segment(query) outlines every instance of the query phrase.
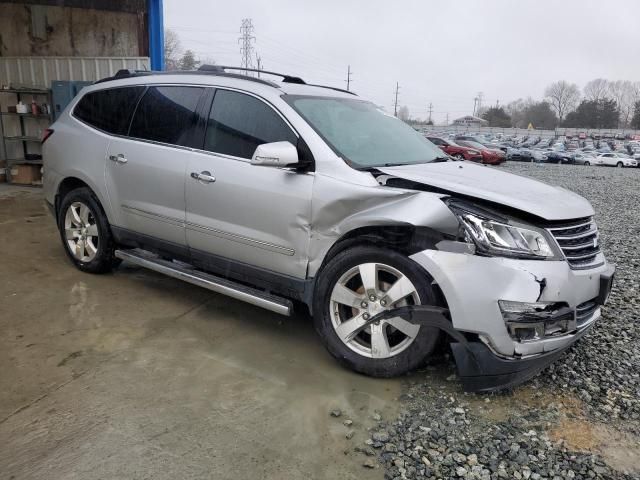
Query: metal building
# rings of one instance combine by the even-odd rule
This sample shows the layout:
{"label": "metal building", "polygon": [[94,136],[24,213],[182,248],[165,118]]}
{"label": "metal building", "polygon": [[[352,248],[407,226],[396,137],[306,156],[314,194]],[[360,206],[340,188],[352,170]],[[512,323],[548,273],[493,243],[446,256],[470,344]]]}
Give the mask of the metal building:
{"label": "metal building", "polygon": [[[0,176],[5,168],[24,160],[37,159],[38,149],[37,141],[42,131],[82,85],[112,75],[121,68],[163,70],[163,29],[162,0],[0,0],[0,116],[2,131],[0,142]],[[32,115],[31,104],[28,112],[21,114],[15,110],[18,103],[38,103],[38,115]],[[50,94],[52,87],[58,98],[53,100]]]}

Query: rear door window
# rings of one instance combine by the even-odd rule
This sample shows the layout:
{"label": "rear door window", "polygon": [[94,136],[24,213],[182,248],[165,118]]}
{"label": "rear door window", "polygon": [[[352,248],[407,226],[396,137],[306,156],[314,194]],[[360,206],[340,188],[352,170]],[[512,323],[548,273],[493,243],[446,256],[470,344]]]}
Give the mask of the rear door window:
{"label": "rear door window", "polygon": [[73,113],[75,117],[98,129],[111,134],[126,135],[136,103],[146,88],[142,86],[136,86],[132,87],[124,87],[101,90],[85,94],[75,107]]}
{"label": "rear door window", "polygon": [[287,141],[297,146],[297,136],[281,117],[269,106],[262,101],[252,96],[233,91],[223,90],[217,90],[214,99],[208,122],[205,140],[205,149],[209,151],[247,159],[252,157],[257,147],[262,144],[280,141]]}
{"label": "rear door window", "polygon": [[202,139],[197,143],[198,104],[205,90],[203,87],[178,86],[151,86],[140,101],[136,110],[129,133],[130,137],[182,146],[202,146]]}

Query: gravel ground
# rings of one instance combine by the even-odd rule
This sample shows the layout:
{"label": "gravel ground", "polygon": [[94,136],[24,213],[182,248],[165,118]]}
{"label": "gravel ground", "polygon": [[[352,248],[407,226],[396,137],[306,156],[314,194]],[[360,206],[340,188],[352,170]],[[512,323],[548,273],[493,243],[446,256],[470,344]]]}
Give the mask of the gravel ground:
{"label": "gravel ground", "polygon": [[617,264],[616,284],[602,318],[589,334],[558,361],[532,380],[510,392],[487,395],[464,394],[458,382],[452,361],[446,357],[413,376],[402,399],[405,409],[398,419],[390,421],[381,418],[365,444],[356,447],[355,451],[362,455],[363,468],[379,468],[372,459],[376,457],[385,469],[385,479],[419,478],[438,479],[456,478],[479,479],[562,479],[603,478],[623,479],[640,478],[640,358],[637,329],[639,296],[638,292],[640,255],[635,244],[640,232],[640,170],[558,165],[510,164],[502,168],[570,189],[588,198],[595,208],[603,248],[609,260]]}

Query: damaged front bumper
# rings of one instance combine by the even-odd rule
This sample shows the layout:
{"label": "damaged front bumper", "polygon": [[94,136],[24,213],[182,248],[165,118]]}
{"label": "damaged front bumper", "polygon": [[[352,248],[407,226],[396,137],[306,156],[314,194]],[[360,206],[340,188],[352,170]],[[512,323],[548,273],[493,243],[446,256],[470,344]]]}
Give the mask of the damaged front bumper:
{"label": "damaged front bumper", "polygon": [[[447,300],[447,328],[439,327],[455,339],[452,349],[464,387],[470,391],[484,391],[510,387],[529,379],[557,358],[588,331],[601,316],[600,306],[606,302],[612,286],[615,267],[605,262],[603,255],[599,267],[588,270],[574,270],[564,261],[540,261],[477,256],[448,246],[446,250],[425,250],[410,257],[429,272]],[[412,307],[415,311],[410,315],[415,323],[432,325],[434,311],[428,314],[419,307]]]}
{"label": "damaged front bumper", "polygon": [[[498,356],[508,358],[540,354],[561,348],[572,342],[570,334],[596,321],[600,316],[600,306],[608,295],[614,268],[601,257],[600,266],[587,270],[572,270],[566,261],[525,260],[499,257],[485,257],[461,251],[454,252],[452,246],[447,246],[447,250],[424,250],[409,257],[424,268],[433,278],[445,297],[453,326],[458,331],[474,334],[480,339]],[[518,304],[522,309],[518,315]]]}
{"label": "damaged front bumper", "polygon": [[578,330],[570,336],[570,341],[563,346],[550,352],[519,358],[504,358],[497,355],[486,345],[482,342],[477,340],[469,340],[465,335],[454,328],[450,320],[446,317],[448,310],[444,308],[424,305],[419,305],[399,308],[383,312],[370,319],[370,323],[390,318],[399,317],[409,322],[417,325],[439,329],[444,332],[452,339],[451,346],[460,379],[465,390],[469,392],[487,392],[511,388],[527,381],[557,359],[574,343],[578,340],[593,326],[593,322]]}

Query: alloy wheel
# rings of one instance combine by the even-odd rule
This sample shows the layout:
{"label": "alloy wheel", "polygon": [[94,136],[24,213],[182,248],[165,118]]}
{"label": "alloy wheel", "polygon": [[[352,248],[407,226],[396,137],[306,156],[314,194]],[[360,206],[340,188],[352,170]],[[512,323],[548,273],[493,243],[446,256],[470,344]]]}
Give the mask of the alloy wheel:
{"label": "alloy wheel", "polygon": [[412,344],[418,334],[420,327],[397,317],[368,324],[368,320],[381,312],[399,307],[420,304],[420,299],[415,286],[402,272],[388,265],[377,263],[366,263],[351,268],[341,276],[334,286],[330,299],[330,317],[336,333],[343,343],[356,353],[369,358],[390,358],[402,352]]}
{"label": "alloy wheel", "polygon": [[69,250],[76,259],[83,262],[89,262],[93,260],[98,252],[99,242],[99,234],[96,219],[89,207],[81,202],[77,201],[70,204],[66,212],[64,222],[64,228],[65,236]]}

